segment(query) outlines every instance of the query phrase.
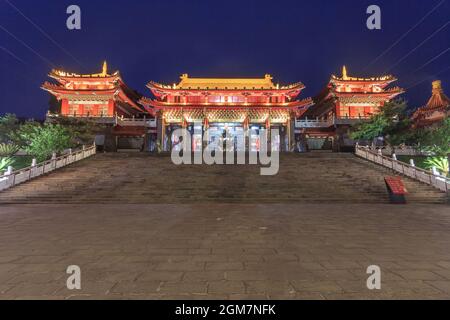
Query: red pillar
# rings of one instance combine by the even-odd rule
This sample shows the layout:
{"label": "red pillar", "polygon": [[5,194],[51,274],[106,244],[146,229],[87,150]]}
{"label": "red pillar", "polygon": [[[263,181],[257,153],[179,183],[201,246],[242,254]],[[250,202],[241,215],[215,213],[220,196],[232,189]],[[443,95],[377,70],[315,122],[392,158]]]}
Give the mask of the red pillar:
{"label": "red pillar", "polygon": [[114,100],[112,99],[111,98],[108,102],[108,116],[114,116],[114,111],[115,113],[114,106]]}
{"label": "red pillar", "polygon": [[99,116],[99,106],[100,105],[96,104],[94,106],[93,104],[92,110],[92,114],[90,115],[95,116]]}
{"label": "red pillar", "polygon": [[62,99],[61,108],[61,115],[65,115],[65,116],[69,114],[69,107],[68,100],[66,99]]}

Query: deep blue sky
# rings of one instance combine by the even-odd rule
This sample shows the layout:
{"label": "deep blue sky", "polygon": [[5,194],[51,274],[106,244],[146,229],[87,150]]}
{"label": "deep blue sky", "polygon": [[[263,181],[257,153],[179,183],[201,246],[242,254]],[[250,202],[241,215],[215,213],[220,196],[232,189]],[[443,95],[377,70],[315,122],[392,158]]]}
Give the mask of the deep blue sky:
{"label": "deep blue sky", "polygon": [[[0,24],[46,59],[59,68],[81,73],[99,72],[105,58],[112,69],[119,69],[127,85],[146,95],[151,95],[144,85],[150,80],[166,83],[177,82],[180,74],[185,73],[198,77],[261,77],[266,73],[272,74],[277,82],[284,84],[300,81],[308,87],[300,97],[314,96],[326,85],[332,73],[339,73],[342,65],[346,64],[351,75],[380,75],[450,19],[450,0],[446,2],[385,56],[367,69],[369,63],[416,23],[441,0],[297,0],[293,1],[239,0],[175,0],[146,1],[138,0],[117,1],[83,0],[69,1],[9,0],[77,59],[81,65],[46,38],[4,1],[0,0]],[[39,88],[53,67],[0,28],[0,114],[10,111],[21,116],[43,117],[47,109],[48,95]],[[438,76],[443,82],[445,90],[450,94],[450,51],[419,72],[412,72],[450,46],[450,26],[449,25],[390,72],[400,79],[396,84],[406,88],[421,81],[427,80],[410,89],[406,96],[412,108],[424,104],[430,95],[431,79],[439,72],[446,71]],[[366,28],[366,8],[371,4],[378,4],[382,10],[382,31],[371,31]],[[66,8],[71,4],[80,5],[82,12],[82,31],[71,31],[66,28]],[[5,52],[2,47],[14,54],[16,58]]]}

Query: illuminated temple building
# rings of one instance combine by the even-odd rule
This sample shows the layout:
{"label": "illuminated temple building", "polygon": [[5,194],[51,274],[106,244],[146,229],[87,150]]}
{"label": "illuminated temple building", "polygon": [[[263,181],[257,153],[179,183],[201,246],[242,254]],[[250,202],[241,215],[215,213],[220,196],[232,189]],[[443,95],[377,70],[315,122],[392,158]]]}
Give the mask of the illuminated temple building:
{"label": "illuminated temple building", "polygon": [[426,105],[416,110],[412,117],[413,122],[415,127],[423,128],[424,127],[430,127],[434,126],[439,123],[446,118],[450,116],[450,100],[445,94],[443,90],[442,85],[440,80],[437,80],[432,83],[432,95]]}
{"label": "illuminated temple building", "polygon": [[263,78],[247,79],[223,79],[191,78],[185,73],[178,84],[167,85],[151,82],[147,85],[156,99],[142,99],[141,103],[149,109],[153,109],[158,118],[159,135],[158,140],[162,141],[164,151],[169,151],[174,142],[171,133],[176,129],[182,127],[187,128],[193,136],[193,150],[199,150],[202,146],[203,133],[208,129],[209,137],[207,137],[209,143],[223,136],[225,132],[233,139],[242,142],[242,137],[248,137],[246,146],[234,146],[234,149],[243,148],[253,151],[259,151],[259,132],[272,128],[278,128],[280,133],[279,141],[272,141],[272,146],[281,151],[288,151],[294,138],[294,122],[312,103],[311,98],[300,101],[296,99],[305,86],[301,83],[284,86],[273,83],[271,75],[267,75]]}
{"label": "illuminated temple building", "polygon": [[[297,98],[305,87],[301,82],[284,86],[275,82],[270,74],[260,78],[193,78],[184,73],[178,83],[162,84],[151,81],[146,85],[154,98],[147,98],[126,86],[118,71],[110,74],[105,61],[101,73],[83,75],[54,70],[49,75],[56,83],[45,82],[42,87],[60,101],[60,110],[55,114],[48,113],[48,121],[62,117],[93,120],[103,125],[104,131],[99,134],[106,150],[131,149],[169,151],[180,142],[171,134],[178,128],[186,128],[192,134],[193,150],[198,150],[211,142],[220,141],[224,138],[234,140],[233,150],[244,148],[250,151],[258,151],[260,147],[259,134],[265,132],[272,147],[280,151],[304,151],[316,149],[332,149],[339,152],[346,146],[353,147],[355,143],[348,138],[349,128],[358,121],[363,121],[379,111],[383,105],[403,92],[400,88],[386,88],[397,79],[391,76],[372,78],[358,78],[349,76],[345,67],[340,77],[333,75],[325,89],[313,100],[309,98],[301,100]],[[435,88],[433,101],[448,101],[439,86]],[[272,137],[269,129],[278,129],[280,134]],[[431,108],[439,102],[429,102]]]}
{"label": "illuminated temple building", "polygon": [[352,77],[348,75],[345,65],[342,70],[342,76],[332,75],[328,84],[322,92],[314,98],[314,106],[310,108],[306,111],[301,120],[297,122],[297,132],[304,135],[309,145],[310,149],[317,149],[326,148],[325,144],[332,145],[334,150],[338,151],[345,147],[354,147],[354,142],[349,139],[348,134],[349,128],[356,123],[369,119],[373,115],[377,113],[383,105],[404,92],[404,90],[398,87],[386,88],[398,79],[390,75],[381,77],[363,78]]}
{"label": "illuminated temple building", "polygon": [[127,87],[121,78],[119,71],[109,75],[107,68],[107,64],[105,61],[101,73],[83,75],[65,72],[58,70],[52,70],[48,76],[58,81],[56,85],[45,81],[42,88],[56,97],[61,103],[61,108],[60,115],[64,116],[83,117],[102,117],[106,118],[118,115],[120,116],[131,117],[143,112],[142,107],[136,102],[140,97],[134,91]]}

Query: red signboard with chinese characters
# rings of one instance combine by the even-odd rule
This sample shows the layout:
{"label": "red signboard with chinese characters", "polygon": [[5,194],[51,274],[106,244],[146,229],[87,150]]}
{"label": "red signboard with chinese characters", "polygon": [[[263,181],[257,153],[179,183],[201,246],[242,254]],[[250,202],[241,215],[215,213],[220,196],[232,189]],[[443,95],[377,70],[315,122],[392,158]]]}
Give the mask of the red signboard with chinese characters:
{"label": "red signboard with chinese characters", "polygon": [[387,185],[391,191],[394,195],[404,195],[408,193],[401,178],[401,177],[392,176],[390,177],[385,177],[385,181]]}

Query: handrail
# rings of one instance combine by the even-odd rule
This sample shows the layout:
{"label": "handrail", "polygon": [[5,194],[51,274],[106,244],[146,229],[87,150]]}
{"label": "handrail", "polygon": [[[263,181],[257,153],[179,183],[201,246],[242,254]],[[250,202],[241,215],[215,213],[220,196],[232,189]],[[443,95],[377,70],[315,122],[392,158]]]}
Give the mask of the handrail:
{"label": "handrail", "polygon": [[358,121],[362,121],[370,119],[370,117],[359,116],[355,117],[347,116],[343,116],[345,117],[335,117],[327,119],[321,119],[317,118],[313,119],[309,119],[306,117],[303,119],[299,119],[295,120],[295,127],[298,128],[324,127],[329,127],[335,125],[348,123],[350,120],[351,122]]}
{"label": "handrail", "polygon": [[391,169],[395,171],[411,178],[427,184],[432,186],[440,190],[448,193],[450,189],[450,178],[447,177],[440,174],[437,174],[432,171],[427,170],[410,165],[393,158],[390,158],[384,155],[375,152],[369,149],[369,147],[365,147],[357,145],[355,154],[365,159]]}
{"label": "handrail", "polygon": [[301,120],[295,120],[295,126],[296,128],[309,127],[328,127],[333,125],[333,121],[332,119],[326,120],[312,119],[314,120],[307,119],[303,119]]}
{"label": "handrail", "polygon": [[117,124],[129,125],[130,126],[136,125],[137,126],[156,127],[157,125],[156,119],[136,118],[124,118],[116,117],[115,121],[116,121]]}
{"label": "handrail", "polygon": [[0,191],[5,190],[35,178],[42,175],[89,157],[96,153],[96,147],[95,144],[86,148],[84,145],[82,149],[77,151],[68,153],[58,157],[54,156],[53,158],[31,166],[13,171],[7,171],[2,175],[0,175]]}

